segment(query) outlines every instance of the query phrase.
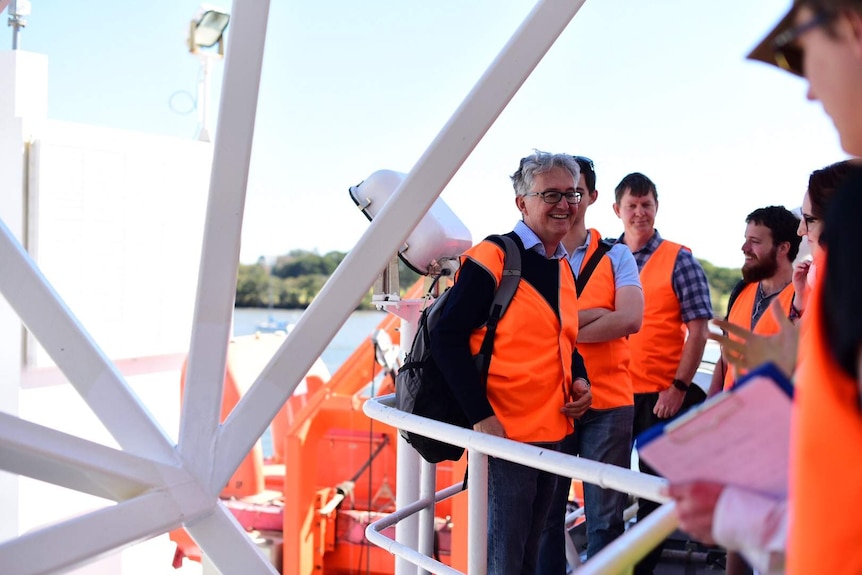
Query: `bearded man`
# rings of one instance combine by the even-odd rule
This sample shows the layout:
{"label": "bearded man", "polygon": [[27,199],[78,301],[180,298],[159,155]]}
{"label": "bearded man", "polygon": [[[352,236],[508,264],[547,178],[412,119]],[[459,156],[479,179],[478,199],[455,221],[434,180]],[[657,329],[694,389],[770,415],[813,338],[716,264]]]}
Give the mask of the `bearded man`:
{"label": "bearded man", "polygon": [[[743,278],[734,288],[729,299],[726,320],[759,334],[770,335],[779,332],[780,326],[771,313],[764,313],[776,297],[792,322],[798,318],[798,312],[793,306],[794,291],[792,283],[793,263],[798,253],[801,239],[797,232],[800,221],[794,214],[782,206],[770,206],[755,210],[746,217],[745,240],[741,247],[745,259],[742,269]],[[734,381],[744,373],[735,373],[722,357],[716,365],[708,395],[713,395],[724,389],[731,389]]]}

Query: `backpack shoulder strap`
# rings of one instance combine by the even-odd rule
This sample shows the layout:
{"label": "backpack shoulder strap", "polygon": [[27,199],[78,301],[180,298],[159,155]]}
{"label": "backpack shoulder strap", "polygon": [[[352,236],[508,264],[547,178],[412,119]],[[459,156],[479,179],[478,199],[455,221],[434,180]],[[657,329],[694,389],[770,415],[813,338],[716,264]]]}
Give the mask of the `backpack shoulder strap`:
{"label": "backpack shoulder strap", "polygon": [[496,290],[489,312],[488,324],[497,322],[504,314],[516,292],[521,278],[521,252],[517,242],[507,235],[495,235],[488,236],[486,240],[497,244],[504,252],[504,266],[499,284]]}
{"label": "backpack shoulder strap", "polygon": [[518,287],[521,277],[521,255],[520,250],[515,241],[506,235],[497,236],[502,240],[505,255],[504,262],[504,267],[500,283],[496,291],[491,310],[491,315],[494,316],[496,311],[496,319],[499,320],[505,313]]}
{"label": "backpack shoulder strap", "polygon": [[476,357],[480,375],[483,384],[486,382],[497,324],[504,314],[516,292],[521,278],[521,254],[519,246],[513,239],[505,235],[493,235],[486,238],[502,246],[504,250],[504,267],[499,285],[495,293],[489,312],[489,316],[486,326],[486,331],[479,352]]}
{"label": "backpack shoulder strap", "polygon": [[727,306],[726,319],[729,315],[732,307],[734,303],[743,290],[748,284],[744,279],[740,279],[733,289],[729,297]]}
{"label": "backpack shoulder strap", "polygon": [[578,296],[580,296],[594,270],[604,254],[608,252],[611,249],[612,245],[604,240],[600,240],[596,249],[576,279],[576,291]]}

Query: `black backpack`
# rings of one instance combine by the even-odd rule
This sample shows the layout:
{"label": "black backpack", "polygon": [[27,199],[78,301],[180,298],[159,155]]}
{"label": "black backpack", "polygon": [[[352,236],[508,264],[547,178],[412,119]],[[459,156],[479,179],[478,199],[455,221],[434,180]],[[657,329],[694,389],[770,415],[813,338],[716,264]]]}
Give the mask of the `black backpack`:
{"label": "black backpack", "polygon": [[[431,355],[431,333],[446,303],[449,289],[422,311],[413,344],[395,378],[396,406],[399,410],[447,423],[467,428],[471,425]],[[496,235],[486,238],[503,246],[505,254],[504,268],[501,281],[489,311],[486,333],[479,353],[474,357],[483,386],[486,382],[497,324],[505,312],[519,284],[521,273],[521,254],[515,241],[508,237]],[[427,462],[434,463],[449,460],[456,461],[461,458],[464,448],[448,444],[401,429],[401,434],[419,453]]]}

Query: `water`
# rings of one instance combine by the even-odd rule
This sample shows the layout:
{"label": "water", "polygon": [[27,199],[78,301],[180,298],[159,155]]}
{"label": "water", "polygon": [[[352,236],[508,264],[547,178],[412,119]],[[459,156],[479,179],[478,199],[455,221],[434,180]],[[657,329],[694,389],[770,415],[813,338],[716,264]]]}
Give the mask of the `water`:
{"label": "water", "polygon": [[[386,312],[372,311],[355,311],[350,315],[321,355],[322,360],[329,370],[333,374],[363,341],[370,336],[378,325],[387,316]],[[296,324],[304,310],[291,310],[259,308],[235,308],[233,334],[238,336],[254,334],[257,330],[259,325],[268,322],[270,316],[277,321],[285,321],[289,324]]]}
{"label": "water", "polygon": [[[378,324],[385,318],[387,312],[369,311],[355,311],[350,315],[320,356],[331,375],[335,372],[362,342],[373,333]],[[305,310],[291,310],[259,308],[235,308],[233,319],[233,335],[237,336],[254,334],[258,330],[258,326],[266,323],[286,321],[288,325],[296,325]],[[261,437],[261,445],[264,457],[269,459],[273,452],[271,430],[268,428]]]}

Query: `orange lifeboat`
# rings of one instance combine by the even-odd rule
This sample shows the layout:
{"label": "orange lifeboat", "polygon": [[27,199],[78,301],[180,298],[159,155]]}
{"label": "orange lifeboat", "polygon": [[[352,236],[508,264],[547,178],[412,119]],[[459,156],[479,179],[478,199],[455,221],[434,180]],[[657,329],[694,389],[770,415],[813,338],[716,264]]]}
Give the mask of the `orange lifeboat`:
{"label": "orange lifeboat", "polygon": [[[258,441],[220,494],[226,505],[272,558],[280,572],[301,575],[361,573],[387,575],[394,572],[394,556],[364,540],[366,526],[395,510],[397,430],[367,417],[362,411],[362,404],[371,395],[389,394],[394,390],[392,377],[380,375],[383,368],[377,363],[374,344],[370,335],[331,377],[316,364],[271,423],[273,456],[265,461]],[[230,343],[221,417],[223,421],[284,340],[284,335],[265,334],[236,338]],[[437,505],[437,547],[441,561],[466,567],[466,549],[451,549],[452,515],[466,516],[466,502],[456,498]],[[183,529],[173,531],[170,536],[178,545],[176,564],[184,556],[200,561],[200,551]],[[439,487],[449,486],[464,476],[464,461],[437,465]],[[377,327],[398,344],[400,319],[388,314]],[[423,281],[419,280],[405,297],[416,298],[422,294]]]}

